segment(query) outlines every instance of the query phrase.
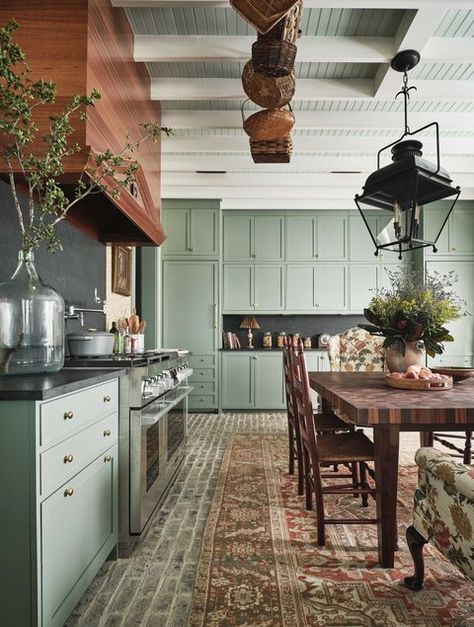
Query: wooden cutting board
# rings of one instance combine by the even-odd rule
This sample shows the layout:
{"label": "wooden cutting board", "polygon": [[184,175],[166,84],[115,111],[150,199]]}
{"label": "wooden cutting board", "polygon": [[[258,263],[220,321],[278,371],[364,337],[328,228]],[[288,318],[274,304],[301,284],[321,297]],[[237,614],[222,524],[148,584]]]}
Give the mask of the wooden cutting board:
{"label": "wooden cutting board", "polygon": [[437,391],[451,389],[453,386],[453,380],[451,377],[449,379],[411,379],[394,377],[387,375],[385,379],[386,385],[399,389],[416,390]]}

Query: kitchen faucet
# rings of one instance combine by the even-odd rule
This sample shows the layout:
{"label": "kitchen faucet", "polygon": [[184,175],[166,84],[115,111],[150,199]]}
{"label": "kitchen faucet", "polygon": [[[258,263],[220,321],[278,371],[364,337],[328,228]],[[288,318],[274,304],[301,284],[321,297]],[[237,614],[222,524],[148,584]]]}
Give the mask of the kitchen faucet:
{"label": "kitchen faucet", "polygon": [[98,292],[96,287],[94,293],[93,301],[98,304],[102,305],[102,309],[83,308],[77,307],[74,305],[68,305],[65,312],[65,319],[68,320],[75,319],[80,321],[81,327],[84,327],[84,313],[100,313],[106,316],[106,301],[99,296],[98,297]]}

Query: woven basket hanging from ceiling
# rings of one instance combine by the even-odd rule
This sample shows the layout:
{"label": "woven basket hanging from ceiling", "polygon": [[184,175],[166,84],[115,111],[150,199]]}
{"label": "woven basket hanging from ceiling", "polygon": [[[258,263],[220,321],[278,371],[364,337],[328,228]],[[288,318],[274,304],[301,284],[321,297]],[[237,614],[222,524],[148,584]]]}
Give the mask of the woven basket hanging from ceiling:
{"label": "woven basket hanging from ceiling", "polygon": [[283,19],[280,20],[274,27],[264,34],[258,34],[258,39],[269,39],[286,41],[295,44],[301,33],[299,29],[303,6],[303,1],[299,0]]}
{"label": "woven basket hanging from ceiling", "polygon": [[290,105],[288,110],[280,109],[268,109],[254,113],[245,119],[242,105],[243,130],[254,140],[276,140],[288,135],[291,131],[295,123],[295,119]]}
{"label": "woven basket hanging from ceiling", "polygon": [[290,42],[279,40],[260,39],[253,43],[252,48],[252,64],[255,70],[265,75],[279,77],[289,75],[294,69],[297,49],[296,45]]}
{"label": "woven basket hanging from ceiling", "polygon": [[276,25],[292,8],[300,0],[230,0],[231,5],[241,17],[245,20],[260,33],[264,34]]}
{"label": "woven basket hanging from ceiling", "polygon": [[293,146],[291,136],[288,135],[284,137],[276,140],[258,140],[250,139],[250,147],[253,160],[256,163],[289,163],[291,157]]}
{"label": "woven basket hanging from ceiling", "polygon": [[282,77],[276,77],[268,76],[259,73],[254,70],[251,59],[244,66],[242,77],[242,82],[243,88],[247,96],[255,103],[263,108],[280,108],[288,104],[294,96],[295,88],[295,76],[294,72]]}

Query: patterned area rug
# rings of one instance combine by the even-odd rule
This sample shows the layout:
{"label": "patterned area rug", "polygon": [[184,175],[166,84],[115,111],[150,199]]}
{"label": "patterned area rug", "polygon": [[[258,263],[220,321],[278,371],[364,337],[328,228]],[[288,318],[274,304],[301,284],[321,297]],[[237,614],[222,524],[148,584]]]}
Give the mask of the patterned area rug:
{"label": "patterned area rug", "polygon": [[[398,505],[400,546],[394,569],[382,569],[377,564],[376,529],[374,525],[342,525],[327,527],[327,547],[318,547],[316,541],[315,513],[304,510],[303,498],[296,496],[295,478],[287,474],[286,436],[263,434],[235,434],[229,440],[205,533],[196,582],[190,625],[206,627],[256,626],[309,627],[426,627],[451,626],[467,615],[473,615],[474,587],[432,547],[425,546],[426,577],[424,590],[413,593],[400,584],[404,576],[412,573],[412,562],[404,541],[406,527],[410,524],[412,496],[416,482],[416,468],[401,468]],[[328,513],[337,508],[337,517],[360,517],[360,500],[344,496],[328,502]],[[370,516],[372,507],[365,511]]]}

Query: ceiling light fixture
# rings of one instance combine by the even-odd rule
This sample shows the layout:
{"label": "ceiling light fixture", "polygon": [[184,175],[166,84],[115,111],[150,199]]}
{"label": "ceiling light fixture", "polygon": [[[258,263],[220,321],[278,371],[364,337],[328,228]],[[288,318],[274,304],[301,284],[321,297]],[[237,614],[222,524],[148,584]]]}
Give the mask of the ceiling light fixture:
{"label": "ceiling light fixture", "polygon": [[[361,195],[355,194],[355,202],[376,248],[374,255],[378,255],[380,250],[387,250],[398,253],[399,259],[403,258],[402,253],[425,247],[432,247],[433,252],[437,252],[436,244],[460,194],[460,188],[451,186],[452,180],[446,170],[440,166],[439,127],[438,122],[432,122],[412,132],[408,125],[408,104],[411,89],[416,91],[416,87],[408,87],[408,71],[417,65],[421,55],[415,50],[407,50],[397,54],[392,60],[391,67],[396,71],[403,73],[403,88],[394,96],[404,95],[404,132],[400,138],[380,149],[377,155],[377,170],[367,178]],[[436,138],[436,164],[422,158],[422,142],[407,138],[434,127]],[[430,224],[430,231],[423,229],[423,214],[427,205],[454,195],[454,200],[441,210],[432,215],[437,219],[437,225]],[[389,211],[392,217],[379,234],[372,232],[370,219],[371,206]],[[392,163],[380,168],[380,155],[390,147],[392,155]]]}

